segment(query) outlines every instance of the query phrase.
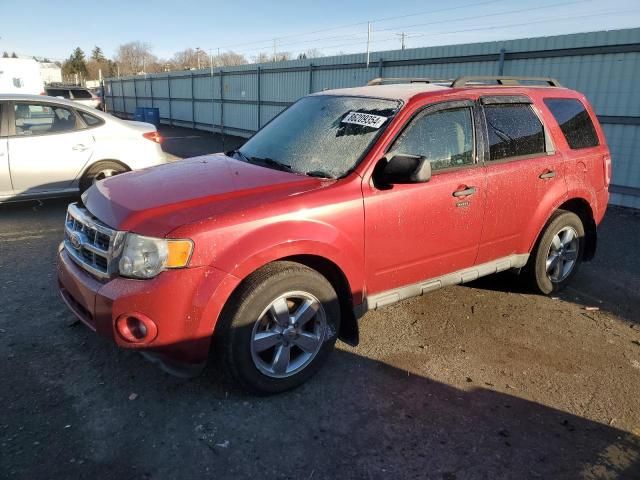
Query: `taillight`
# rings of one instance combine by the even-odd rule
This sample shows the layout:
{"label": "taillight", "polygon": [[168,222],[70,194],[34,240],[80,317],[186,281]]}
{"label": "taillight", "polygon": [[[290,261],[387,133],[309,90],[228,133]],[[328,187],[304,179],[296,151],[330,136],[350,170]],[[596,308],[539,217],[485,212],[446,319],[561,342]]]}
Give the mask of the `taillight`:
{"label": "taillight", "polygon": [[143,137],[152,141],[159,144],[162,143],[163,139],[161,135],[156,131],[152,131],[154,132],[148,132],[143,134]]}
{"label": "taillight", "polygon": [[608,154],[603,157],[604,176],[605,188],[609,186],[611,181],[612,169],[611,156]]}

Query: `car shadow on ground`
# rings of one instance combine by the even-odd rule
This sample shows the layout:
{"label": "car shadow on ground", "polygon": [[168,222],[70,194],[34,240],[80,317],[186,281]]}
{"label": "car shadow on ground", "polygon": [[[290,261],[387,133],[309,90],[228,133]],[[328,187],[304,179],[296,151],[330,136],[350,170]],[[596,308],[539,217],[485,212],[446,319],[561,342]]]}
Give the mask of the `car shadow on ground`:
{"label": "car shadow on ground", "polygon": [[[610,207],[599,229],[596,255],[592,261],[584,262],[567,288],[552,297],[582,305],[586,309],[595,309],[607,311],[636,325],[640,325],[640,255],[635,254],[638,248],[638,232],[640,232],[640,210],[617,207]],[[471,288],[525,294],[533,294],[533,290],[524,278],[509,271],[478,279],[465,285]],[[585,315],[589,315],[589,310],[585,310]]]}
{"label": "car shadow on ground", "polygon": [[[206,472],[215,472],[214,478],[432,478],[436,479],[489,478],[640,478],[640,437],[548,406],[472,384],[463,390],[339,349],[315,378],[297,390],[270,397],[250,397],[223,380],[215,363],[205,376],[186,381],[165,375],[134,352],[119,351],[105,342],[96,342],[93,333],[81,327],[71,330],[79,345],[94,344],[80,365],[77,354],[61,361],[69,364],[63,377],[29,382],[10,376],[3,389],[20,394],[25,401],[5,411],[4,430],[14,432],[19,418],[21,432],[37,431],[38,446],[28,445],[26,452],[19,442],[5,442],[3,464],[18,478],[191,478]],[[40,379],[42,372],[30,372],[27,364],[24,378]],[[71,393],[75,382],[89,386],[87,391]],[[32,412],[31,398],[39,398],[40,411]]]}

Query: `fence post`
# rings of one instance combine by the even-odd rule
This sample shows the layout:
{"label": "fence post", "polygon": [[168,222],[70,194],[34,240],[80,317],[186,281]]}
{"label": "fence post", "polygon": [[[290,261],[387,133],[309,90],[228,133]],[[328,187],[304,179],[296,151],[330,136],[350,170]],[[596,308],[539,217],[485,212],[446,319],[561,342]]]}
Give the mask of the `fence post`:
{"label": "fence post", "polygon": [[192,118],[192,127],[194,130],[196,126],[195,117],[195,101],[194,80],[194,74],[192,70],[191,73],[191,96]]}
{"label": "fence post", "polygon": [[135,76],[133,80],[134,92],[134,99],[135,105],[134,114],[135,116],[135,109],[137,109],[138,105],[137,88],[137,84]]}
{"label": "fence post", "polygon": [[260,129],[261,125],[261,67],[257,65],[257,126],[258,130]]}
{"label": "fence post", "polygon": [[123,105],[123,112],[122,112],[126,117],[127,112],[126,111],[126,102],[124,92],[124,80],[122,79],[120,79],[120,84],[122,101]]}
{"label": "fence post", "polygon": [[170,77],[167,73],[167,80],[168,96],[168,100],[169,120],[169,125],[173,127],[172,111],[171,98],[172,100],[171,91],[171,82]]}
{"label": "fence post", "polygon": [[505,55],[506,50],[505,48],[501,48],[499,54],[498,75],[498,76],[502,76],[504,71],[504,67]]}
{"label": "fence post", "polygon": [[211,75],[211,104],[212,110],[211,108],[212,120],[211,126],[212,128],[212,134],[215,134],[215,98],[214,100],[215,94],[215,83],[214,78],[213,63],[211,58],[211,71],[210,69]]}
{"label": "fence post", "polygon": [[220,69],[220,123],[221,141],[222,145],[222,149],[223,153],[225,149],[224,143],[225,145],[224,128],[224,104],[223,89],[224,91],[223,82],[223,71],[224,70]]}
{"label": "fence post", "polygon": [[153,76],[150,80],[149,87],[150,85],[151,103],[151,108],[154,108],[154,101],[153,84]]}
{"label": "fence post", "polygon": [[309,94],[313,93],[313,63],[310,63],[309,66],[309,79],[308,92]]}

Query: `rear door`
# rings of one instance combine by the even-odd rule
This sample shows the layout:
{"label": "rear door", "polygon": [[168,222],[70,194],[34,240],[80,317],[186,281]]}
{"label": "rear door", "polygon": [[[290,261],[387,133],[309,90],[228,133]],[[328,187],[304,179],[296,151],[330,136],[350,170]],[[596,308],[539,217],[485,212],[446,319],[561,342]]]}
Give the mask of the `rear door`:
{"label": "rear door", "polygon": [[33,193],[64,190],[72,187],[72,183],[88,162],[92,154],[94,141],[90,131],[85,129],[83,121],[78,117],[75,110],[65,105],[35,102],[14,102],[9,110],[9,138],[8,142],[9,162],[14,194]]}
{"label": "rear door", "polygon": [[467,100],[430,105],[416,115],[391,146],[389,150],[398,153],[424,156],[431,161],[432,177],[427,183],[395,185],[391,188],[378,188],[369,182],[363,185],[365,208],[365,236],[367,291],[369,295],[416,283],[473,266],[478,249],[485,206],[485,184],[484,171],[478,162],[473,101]]}
{"label": "rear door", "polygon": [[536,236],[540,222],[539,213],[545,203],[563,199],[567,190],[565,179],[563,155],[556,151],[550,134],[543,125],[541,113],[526,96],[493,96],[480,98],[486,125],[487,147],[485,168],[487,179],[486,213],[478,255],[478,264],[512,255],[528,253],[533,229]]}
{"label": "rear door", "polygon": [[0,198],[11,196],[13,193],[11,182],[9,167],[8,148],[7,131],[6,112],[8,104],[7,102],[0,102]]}

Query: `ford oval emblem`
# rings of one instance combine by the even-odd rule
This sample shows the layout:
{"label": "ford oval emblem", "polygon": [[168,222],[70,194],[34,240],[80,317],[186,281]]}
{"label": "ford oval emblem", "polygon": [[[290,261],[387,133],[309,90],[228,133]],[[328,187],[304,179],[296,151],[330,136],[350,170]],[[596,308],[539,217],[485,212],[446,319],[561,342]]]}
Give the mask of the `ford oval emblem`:
{"label": "ford oval emblem", "polygon": [[71,244],[75,249],[79,249],[82,247],[83,243],[83,238],[81,233],[77,232],[73,232],[69,235],[69,239]]}

